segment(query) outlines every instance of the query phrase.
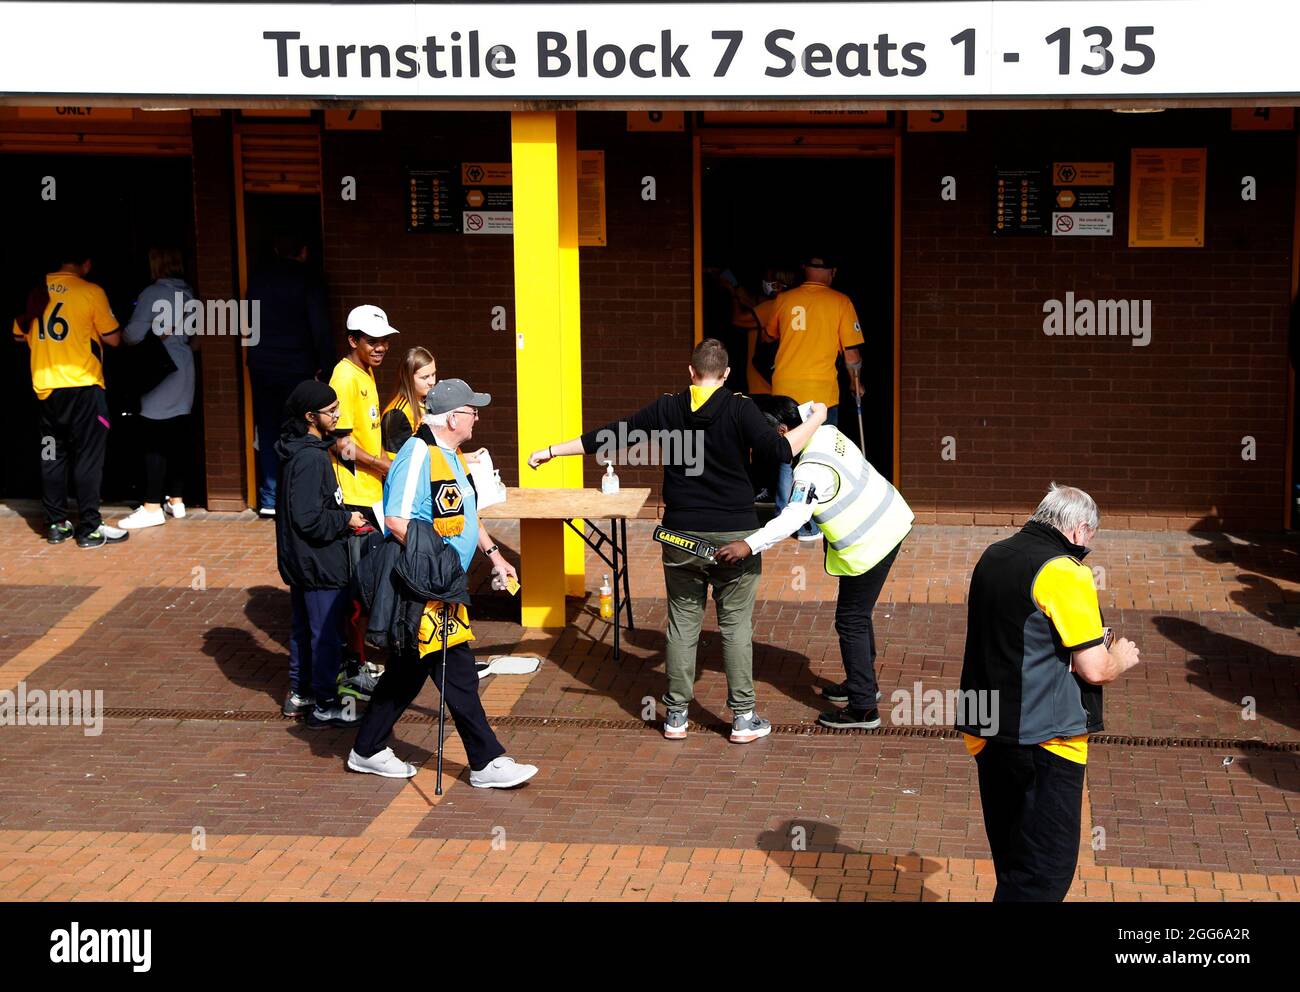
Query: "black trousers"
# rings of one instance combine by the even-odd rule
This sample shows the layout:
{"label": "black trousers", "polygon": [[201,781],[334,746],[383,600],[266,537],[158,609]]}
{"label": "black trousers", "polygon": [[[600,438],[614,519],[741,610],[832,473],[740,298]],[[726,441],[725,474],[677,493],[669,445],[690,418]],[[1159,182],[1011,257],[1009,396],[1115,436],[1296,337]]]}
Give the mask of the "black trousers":
{"label": "black trousers", "polygon": [[100,513],[101,489],[108,433],[110,427],[105,391],[99,386],[55,388],[45,400],[40,401],[41,466],[45,515],[49,524],[60,523],[67,518],[68,476],[70,471],[77,500],[79,517],[75,529],[75,537],[84,537],[96,531],[102,523]]}
{"label": "black trousers", "polygon": [[889,572],[901,548],[901,542],[885,558],[860,576],[840,576],[836,608],[835,626],[840,642],[842,660],[846,674],[846,685],[850,708],[860,711],[877,709],[877,685],[874,662],[877,655],[872,618],[872,613]]}
{"label": "black trousers", "polygon": [[[390,660],[378,681],[359,729],[354,749],[361,757],[370,757],[385,748],[393,728],[399,717],[418,695],[427,676],[437,686],[441,677],[441,651],[435,651],[422,658],[409,654]],[[465,748],[471,769],[480,770],[505,752],[488,723],[479,695],[479,679],[472,652],[467,642],[449,648],[447,654],[446,705]]]}
{"label": "black trousers", "polygon": [[139,418],[145,470],[144,502],[161,503],[166,496],[183,498],[189,457],[193,442],[190,436],[190,414],[164,419]]}
{"label": "black trousers", "polygon": [[1078,859],[1085,766],[1056,755],[1039,745],[1012,745],[989,740],[976,756],[983,817],[997,877],[994,902],[1061,902],[1072,884]]}

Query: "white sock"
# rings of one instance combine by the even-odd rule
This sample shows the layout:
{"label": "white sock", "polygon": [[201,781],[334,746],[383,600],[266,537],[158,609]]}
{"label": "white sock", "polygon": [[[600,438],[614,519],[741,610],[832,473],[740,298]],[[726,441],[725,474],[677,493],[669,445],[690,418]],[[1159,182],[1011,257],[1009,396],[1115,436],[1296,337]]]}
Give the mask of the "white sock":
{"label": "white sock", "polygon": [[753,715],[753,710],[742,713],[736,713],[736,719],[747,720],[751,719]]}

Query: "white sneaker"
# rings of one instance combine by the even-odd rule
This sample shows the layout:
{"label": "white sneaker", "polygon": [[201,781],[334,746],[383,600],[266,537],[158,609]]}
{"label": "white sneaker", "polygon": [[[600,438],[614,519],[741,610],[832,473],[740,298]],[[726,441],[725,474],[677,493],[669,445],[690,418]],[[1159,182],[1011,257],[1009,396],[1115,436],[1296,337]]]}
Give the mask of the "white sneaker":
{"label": "white sneaker", "polygon": [[532,778],[539,770],[536,766],[516,763],[510,756],[501,756],[491,762],[480,771],[471,770],[470,783],[474,788],[513,788]]}
{"label": "white sneaker", "polygon": [[166,516],[162,510],[151,511],[142,506],[118,522],[121,529],[130,530],[142,529],[162,525],[166,522]]}
{"label": "white sneaker", "polygon": [[176,519],[183,519],[186,515],[186,509],[183,502],[175,502],[165,501],[162,505],[163,512]]}
{"label": "white sneaker", "polygon": [[411,778],[417,774],[417,769],[412,765],[397,758],[391,748],[386,748],[368,758],[362,757],[354,750],[350,751],[347,761],[347,767],[353,771],[372,774],[392,778]]}

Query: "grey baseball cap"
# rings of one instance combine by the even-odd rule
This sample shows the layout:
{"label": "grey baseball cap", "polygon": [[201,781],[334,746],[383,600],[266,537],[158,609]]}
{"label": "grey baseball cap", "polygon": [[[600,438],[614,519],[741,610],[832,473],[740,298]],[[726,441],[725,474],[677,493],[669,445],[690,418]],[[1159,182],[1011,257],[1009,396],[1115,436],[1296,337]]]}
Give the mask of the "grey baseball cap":
{"label": "grey baseball cap", "polygon": [[458,379],[446,379],[438,382],[428,393],[425,400],[426,412],[433,414],[445,414],[463,406],[482,407],[489,405],[491,401],[491,394],[474,392],[465,381]]}

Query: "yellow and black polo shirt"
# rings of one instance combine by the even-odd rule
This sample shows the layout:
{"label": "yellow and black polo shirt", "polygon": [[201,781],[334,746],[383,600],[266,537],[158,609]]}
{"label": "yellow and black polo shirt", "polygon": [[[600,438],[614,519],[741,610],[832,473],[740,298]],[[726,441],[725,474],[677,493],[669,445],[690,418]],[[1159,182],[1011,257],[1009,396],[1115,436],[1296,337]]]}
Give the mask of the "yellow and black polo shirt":
{"label": "yellow and black polo shirt", "polygon": [[1041,745],[1069,760],[1086,763],[1087,735],[1103,729],[1101,687],[1087,683],[1072,672],[1072,653],[1103,643],[1102,619],[1091,572],[1081,561],[1089,550],[1071,543],[1053,527],[1031,521],[1019,533],[986,549],[973,573],[968,601],[968,625],[960,689],[964,691],[997,691],[998,732],[959,722],[956,728],[966,734],[968,750],[975,755],[989,739],[1011,744]]}

